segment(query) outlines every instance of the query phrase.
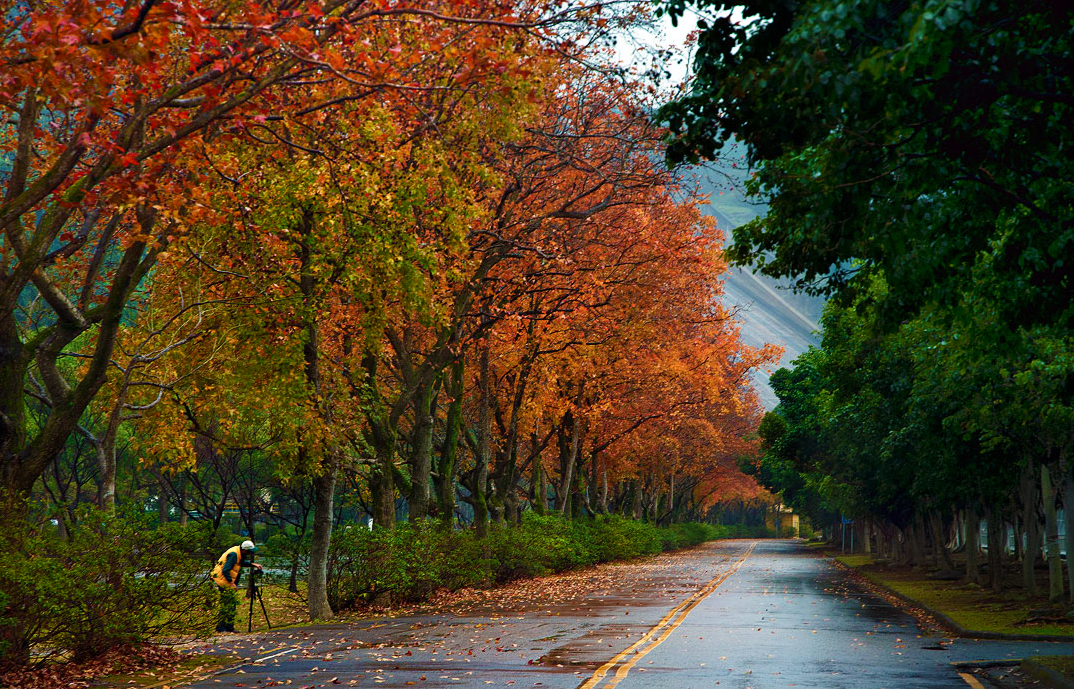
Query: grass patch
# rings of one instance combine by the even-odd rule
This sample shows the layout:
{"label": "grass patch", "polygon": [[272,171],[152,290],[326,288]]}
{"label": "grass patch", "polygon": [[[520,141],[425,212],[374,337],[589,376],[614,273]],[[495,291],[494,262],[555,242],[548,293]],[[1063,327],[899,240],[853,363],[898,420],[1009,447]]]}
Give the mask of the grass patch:
{"label": "grass patch", "polygon": [[[307,596],[306,592],[307,584],[304,580],[297,583],[298,592],[289,592],[286,583],[266,583],[260,586],[266,610],[273,629],[309,623]],[[243,633],[247,632],[249,616],[251,609],[250,600],[246,598],[245,584],[240,590],[238,611],[235,623],[235,630]],[[264,631],[268,628],[259,602],[255,600],[253,605],[252,632]]]}
{"label": "grass patch", "polygon": [[1033,656],[1029,660],[1037,664],[1052,670],[1060,674],[1069,679],[1074,680],[1074,657],[1070,656]]}
{"label": "grass patch", "polygon": [[995,594],[989,589],[961,581],[945,581],[928,579],[923,572],[904,566],[875,565],[870,555],[838,556],[840,562],[857,570],[872,582],[885,587],[928,608],[942,613],[967,630],[1006,634],[1074,635],[1074,624],[1052,623],[1045,622],[1022,624],[1032,612],[1043,605],[1040,600],[1028,600],[1018,590]]}

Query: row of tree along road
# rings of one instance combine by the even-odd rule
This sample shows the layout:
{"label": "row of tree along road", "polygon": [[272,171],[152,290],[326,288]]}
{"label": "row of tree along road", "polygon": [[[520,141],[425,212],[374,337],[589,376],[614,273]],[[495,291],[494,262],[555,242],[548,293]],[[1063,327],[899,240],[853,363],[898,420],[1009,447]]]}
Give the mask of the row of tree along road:
{"label": "row of tree along road", "polygon": [[[765,455],[755,469],[762,482],[818,521],[837,524],[840,513],[856,520],[860,542],[895,560],[929,564],[929,549],[940,568],[1001,589],[1019,583],[1028,594],[1038,593],[1036,568],[1047,567],[1047,597],[1057,602],[1074,595],[1074,567],[1063,573],[1057,505],[1065,506],[1067,553],[1074,552],[1074,311],[1071,255],[1074,227],[1069,181],[1072,174],[1072,8],[1060,3],[1023,4],[985,0],[907,4],[812,1],[797,4],[763,3],[755,17],[718,19],[700,35],[697,81],[691,94],[664,111],[676,135],[670,149],[674,158],[709,155],[732,133],[747,144],[756,170],[749,189],[770,202],[768,215],[735,230],[732,259],[758,262],[766,274],[795,279],[798,288],[831,297],[823,322],[823,343],[771,378],[781,403],[761,424]],[[978,549],[980,520],[987,521],[987,561]],[[953,546],[965,551],[958,562],[952,559]]]}
{"label": "row of tree along road", "polygon": [[[297,561],[307,556],[309,616],[330,618],[329,564],[334,526],[344,521],[390,534],[399,516],[449,532],[462,521],[484,540],[495,524],[518,525],[525,511],[581,519],[615,512],[659,524],[717,518],[721,501],[753,513],[773,500],[738,464],[756,450],[759,412],[749,373],[776,360],[776,347],[748,348],[720,302],[723,235],[700,214],[690,180],[664,164],[665,129],[652,121],[657,91],[649,79],[611,66],[612,44],[648,19],[652,7],[481,1],[419,3],[352,0],[234,3],[195,1],[112,4],[56,1],[24,5],[5,13],[0,54],[0,171],[0,455],[5,557],[0,567],[0,650],[8,663],[25,663],[41,649],[66,649],[86,658],[113,641],[135,641],[200,607],[182,596],[238,529]],[[142,516],[153,509],[165,526],[151,529]]]}

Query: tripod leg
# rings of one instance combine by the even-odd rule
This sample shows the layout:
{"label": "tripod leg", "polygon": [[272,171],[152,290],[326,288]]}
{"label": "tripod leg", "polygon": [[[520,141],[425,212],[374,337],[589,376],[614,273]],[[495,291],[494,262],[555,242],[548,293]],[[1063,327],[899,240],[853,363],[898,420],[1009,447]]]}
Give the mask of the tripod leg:
{"label": "tripod leg", "polygon": [[251,592],[250,597],[250,603],[248,615],[248,633],[252,632],[252,623],[254,596]]}
{"label": "tripod leg", "polygon": [[[263,601],[263,597],[262,592],[260,586],[256,590],[256,594],[262,610],[267,625],[270,630],[272,628],[269,619],[265,605]],[[252,601],[251,603],[251,615],[252,613]]]}

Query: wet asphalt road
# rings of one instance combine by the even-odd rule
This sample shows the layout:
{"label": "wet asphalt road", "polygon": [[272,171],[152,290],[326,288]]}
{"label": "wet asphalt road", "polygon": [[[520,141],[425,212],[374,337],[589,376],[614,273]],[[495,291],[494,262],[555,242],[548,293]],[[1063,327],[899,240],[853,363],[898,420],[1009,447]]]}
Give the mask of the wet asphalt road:
{"label": "wet asphalt road", "polygon": [[302,688],[346,686],[425,687],[538,687],[554,689],[733,688],[805,687],[879,689],[968,687],[953,662],[1014,659],[1037,654],[1074,654],[1074,643],[972,641],[926,635],[912,618],[852,584],[828,562],[808,551],[799,541],[718,541],[670,558],[658,575],[641,579],[629,566],[600,595],[564,602],[546,598],[504,608],[489,607],[459,615],[418,615],[268,633],[202,650],[237,653],[250,661],[188,686],[203,688],[284,686]]}

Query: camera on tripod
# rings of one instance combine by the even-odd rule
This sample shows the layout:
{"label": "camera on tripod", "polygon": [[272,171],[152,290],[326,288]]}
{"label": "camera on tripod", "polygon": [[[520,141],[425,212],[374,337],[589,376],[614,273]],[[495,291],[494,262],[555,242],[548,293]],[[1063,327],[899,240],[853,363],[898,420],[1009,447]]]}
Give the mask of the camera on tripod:
{"label": "camera on tripod", "polygon": [[267,627],[271,629],[271,625],[263,599],[262,591],[262,587],[258,585],[257,580],[263,573],[259,567],[252,567],[247,582],[247,591],[246,596],[250,602],[248,617],[248,633],[252,632],[252,621],[254,609],[254,601],[257,600],[260,604]]}
{"label": "camera on tripod", "polygon": [[247,592],[246,597],[249,598],[257,592],[258,592],[260,587],[257,579],[261,577],[263,573],[262,570],[255,568],[251,568],[247,582]]}

